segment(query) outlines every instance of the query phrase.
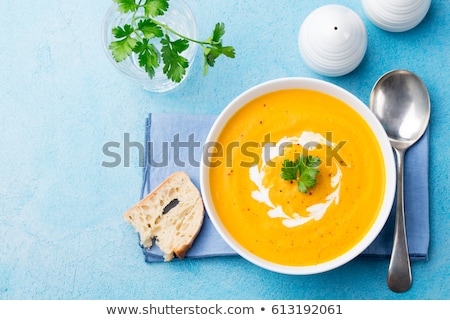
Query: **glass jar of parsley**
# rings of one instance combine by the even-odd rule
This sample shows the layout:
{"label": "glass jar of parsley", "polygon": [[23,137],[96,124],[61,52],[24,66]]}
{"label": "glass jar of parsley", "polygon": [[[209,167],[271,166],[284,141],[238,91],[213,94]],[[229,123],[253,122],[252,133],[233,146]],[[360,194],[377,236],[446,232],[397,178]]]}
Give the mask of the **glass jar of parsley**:
{"label": "glass jar of parsley", "polygon": [[197,39],[197,25],[194,17],[189,7],[181,0],[159,1],[137,1],[133,2],[127,1],[115,0],[106,13],[102,27],[103,46],[106,54],[115,67],[145,89],[154,92],[163,92],[173,89],[185,80],[196,54],[197,44],[187,42],[186,38]]}

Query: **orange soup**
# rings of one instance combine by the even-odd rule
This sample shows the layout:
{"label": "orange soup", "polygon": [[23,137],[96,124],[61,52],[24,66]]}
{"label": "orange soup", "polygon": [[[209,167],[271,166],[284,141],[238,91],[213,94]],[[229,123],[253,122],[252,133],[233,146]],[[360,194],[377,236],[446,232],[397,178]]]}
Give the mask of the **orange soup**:
{"label": "orange soup", "polygon": [[[346,252],[365,236],[378,216],[385,190],[385,169],[381,151],[375,136],[362,117],[348,105],[337,99],[317,91],[298,89],[290,89],[269,93],[250,102],[239,110],[227,123],[218,138],[214,154],[211,158],[210,179],[211,193],[215,208],[222,222],[233,238],[250,252],[270,262],[292,266],[308,266],[330,261]],[[306,193],[299,191],[298,180],[285,180],[280,177],[283,160],[294,160],[301,155],[319,157],[321,161],[314,186],[308,188]]]}

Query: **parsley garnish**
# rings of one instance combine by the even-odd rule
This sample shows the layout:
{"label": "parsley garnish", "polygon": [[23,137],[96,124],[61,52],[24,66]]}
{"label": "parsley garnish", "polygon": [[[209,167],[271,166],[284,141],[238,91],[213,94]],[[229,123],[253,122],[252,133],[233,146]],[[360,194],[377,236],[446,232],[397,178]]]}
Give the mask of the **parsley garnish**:
{"label": "parsley garnish", "polygon": [[286,159],[284,160],[282,165],[280,177],[285,180],[297,180],[298,187],[298,191],[303,193],[307,193],[307,189],[314,187],[317,181],[316,177],[320,171],[316,168],[321,164],[321,159],[318,157],[309,156],[305,157],[302,153],[302,155],[294,161]]}
{"label": "parsley garnish", "polygon": [[[123,25],[115,27],[111,30],[115,40],[110,43],[109,48],[116,62],[120,62],[124,60],[134,52],[138,57],[139,64],[146,72],[150,78],[154,77],[156,69],[163,63],[163,73],[171,80],[175,82],[180,82],[184,77],[189,66],[189,62],[181,54],[189,47],[190,43],[195,43],[200,45],[203,49],[204,63],[203,74],[206,75],[209,67],[213,67],[217,59],[222,55],[231,58],[235,58],[235,49],[231,46],[223,46],[222,39],[225,33],[225,28],[223,23],[217,23],[210,37],[203,41],[189,38],[179,33],[171,28],[167,25],[154,18],[165,14],[169,7],[169,0],[112,0],[118,4],[118,11],[125,14],[129,12],[133,12],[131,22]],[[155,38],[159,40],[162,46],[160,50],[150,41]],[[168,36],[171,34],[177,36],[178,40],[173,40]]]}

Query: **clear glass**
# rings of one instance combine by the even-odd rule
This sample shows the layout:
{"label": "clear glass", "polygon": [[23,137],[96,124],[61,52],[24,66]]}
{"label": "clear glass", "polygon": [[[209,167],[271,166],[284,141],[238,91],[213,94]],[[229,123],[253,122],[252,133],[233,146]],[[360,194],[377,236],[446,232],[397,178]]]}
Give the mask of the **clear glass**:
{"label": "clear glass", "polygon": [[[190,67],[191,67],[195,57],[197,49],[197,44],[190,43],[189,48],[181,54],[189,61],[189,66],[183,79],[179,83],[171,81],[162,71],[162,66],[156,69],[155,76],[151,79],[142,67],[140,67],[137,55],[134,53],[127,59],[119,63],[115,61],[109,48],[110,43],[115,40],[112,34],[112,29],[117,26],[122,26],[127,23],[131,23],[132,13],[123,14],[117,11],[117,5],[115,2],[108,10],[103,21],[102,30],[103,46],[107,56],[115,67],[145,89],[152,92],[164,92],[173,89],[184,81],[188,75]],[[174,30],[185,36],[193,39],[197,39],[197,25],[194,17],[189,7],[181,0],[171,0],[167,11],[163,16],[159,16],[154,19],[167,25]],[[159,39],[155,39],[153,43],[158,49],[162,48]],[[170,33],[170,37],[175,41],[178,37]]]}

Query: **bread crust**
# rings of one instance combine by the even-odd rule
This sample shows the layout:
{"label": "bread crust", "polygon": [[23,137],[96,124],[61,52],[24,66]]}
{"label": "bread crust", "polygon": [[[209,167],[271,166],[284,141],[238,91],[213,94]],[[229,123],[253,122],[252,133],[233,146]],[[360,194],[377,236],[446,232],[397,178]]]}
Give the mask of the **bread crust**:
{"label": "bread crust", "polygon": [[134,227],[139,234],[141,245],[146,248],[150,248],[154,241],[164,254],[164,260],[169,261],[173,259],[174,255],[182,260],[192,245],[202,226],[204,217],[204,205],[199,191],[193,183],[187,173],[180,171],[172,174],[150,193],[131,208],[123,214],[124,219]]}

